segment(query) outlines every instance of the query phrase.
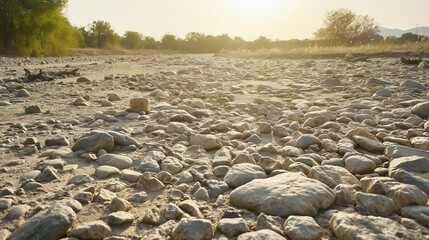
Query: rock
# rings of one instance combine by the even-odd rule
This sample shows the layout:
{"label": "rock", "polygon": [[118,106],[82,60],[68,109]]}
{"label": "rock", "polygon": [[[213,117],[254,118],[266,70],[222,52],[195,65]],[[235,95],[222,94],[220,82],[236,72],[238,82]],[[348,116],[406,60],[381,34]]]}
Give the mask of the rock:
{"label": "rock", "polygon": [[427,137],[414,137],[411,139],[411,143],[413,147],[414,148],[422,150],[429,150],[429,138]]}
{"label": "rock", "polygon": [[40,107],[36,105],[33,105],[25,108],[25,113],[28,114],[34,114],[41,113],[41,109]]}
{"label": "rock", "polygon": [[264,213],[260,213],[257,219],[256,226],[256,230],[268,229],[276,232],[282,235],[284,235],[283,225],[284,221],[283,219],[277,216],[273,216],[265,215]]}
{"label": "rock", "polygon": [[333,189],[338,185],[341,184],[357,185],[360,186],[360,184],[359,180],[355,177],[348,171],[345,169],[341,167],[329,165],[325,165],[321,166],[316,166],[312,167],[308,175],[308,177],[318,180]]}
{"label": "rock", "polygon": [[353,174],[361,174],[372,173],[374,170],[376,166],[375,162],[370,159],[363,156],[355,155],[354,155],[347,157],[345,160],[345,168],[350,172]]}
{"label": "rock", "polygon": [[0,232],[0,240],[5,240],[9,239],[9,238],[11,234],[11,232],[9,230],[5,229],[1,229]]}
{"label": "rock", "polygon": [[26,213],[30,210],[30,206],[29,206],[25,204],[20,204],[22,205],[17,205],[10,208],[6,215],[5,214],[4,219],[11,221],[12,220],[18,219],[24,217]]}
{"label": "rock", "polygon": [[142,175],[140,172],[132,171],[134,170],[125,169],[121,171],[120,179],[127,181],[131,183],[136,183]]}
{"label": "rock", "polygon": [[83,240],[99,239],[103,239],[109,237],[111,234],[111,228],[106,224],[102,221],[93,221],[95,222],[84,223],[86,224],[79,225],[73,229],[68,233],[68,236],[71,237],[77,238]]}
{"label": "rock", "polygon": [[141,145],[133,138],[121,133],[113,131],[106,132],[114,138],[114,143],[118,145],[124,146],[135,145],[137,147]]}
{"label": "rock", "polygon": [[338,239],[358,240],[359,239],[390,239],[394,240],[411,239],[424,239],[421,234],[410,231],[400,224],[388,218],[372,216],[365,216],[353,213],[346,213],[340,212],[335,214],[334,214],[330,220],[330,225]]}
{"label": "rock", "polygon": [[101,166],[106,165],[115,167],[119,169],[124,169],[132,167],[133,161],[131,158],[125,156],[114,154],[104,154],[97,159],[97,163]]}
{"label": "rock", "polygon": [[184,218],[173,228],[172,234],[172,238],[175,240],[191,240],[189,239],[196,240],[208,240],[212,239],[214,234],[213,232],[212,223],[208,220],[204,219]]}
{"label": "rock", "polygon": [[414,81],[410,80],[406,80],[402,82],[401,81],[400,86],[403,87],[411,89],[416,89],[423,90],[425,88],[424,85]]}
{"label": "rock", "polygon": [[133,214],[123,211],[118,211],[108,215],[106,220],[109,225],[119,225],[127,223],[131,223],[134,221],[134,217]]}
{"label": "rock", "polygon": [[[308,178],[299,173],[294,173],[290,172],[277,175],[273,177],[265,179],[257,179],[239,187],[232,191],[230,195],[230,202],[236,206],[271,215],[286,217],[290,215],[315,215],[319,209],[324,209],[329,207],[335,200],[335,196],[332,190],[327,186],[316,180]],[[295,204],[290,204],[292,202]]]}
{"label": "rock", "polygon": [[99,179],[104,179],[112,176],[117,175],[121,172],[120,171],[118,168],[111,166],[99,166],[98,168],[97,166],[94,176]]}
{"label": "rock", "polygon": [[109,152],[113,150],[114,148],[114,138],[109,134],[102,132],[80,138],[74,145],[72,149],[74,152],[82,150],[88,152],[96,152],[101,149],[103,149]]}
{"label": "rock", "polygon": [[367,210],[373,215],[379,216],[386,217],[392,214],[394,210],[394,201],[390,198],[383,195],[377,194],[364,193],[360,192],[356,192],[354,196],[357,204],[363,207]]}
{"label": "rock", "polygon": [[123,211],[127,211],[131,209],[132,207],[132,205],[126,200],[118,197],[114,197],[110,203],[108,207],[111,213],[112,212]]}
{"label": "rock", "polygon": [[81,185],[87,183],[93,182],[95,180],[92,178],[87,174],[81,174],[79,175],[73,176],[68,182],[68,184]]}
{"label": "rock", "polygon": [[259,166],[253,164],[247,163],[241,163],[235,165],[231,167],[227,173],[224,178],[224,180],[228,185],[229,187],[234,188],[238,187],[255,179],[263,178],[267,177],[263,169]]}
{"label": "rock", "polygon": [[147,98],[140,97],[138,98],[132,98],[130,101],[130,108],[131,112],[135,112],[139,113],[142,112],[149,113],[150,111],[150,100]]}
{"label": "rock", "polygon": [[227,236],[231,237],[239,235],[246,232],[250,231],[249,227],[246,222],[243,218],[223,218],[219,220],[217,228],[221,232]]}
{"label": "rock", "polygon": [[420,103],[419,103],[412,107],[410,112],[416,115],[417,115],[422,118],[426,118],[429,117],[429,101],[424,102]]}
{"label": "rock", "polygon": [[8,239],[12,240],[31,239],[38,239],[55,240],[59,239],[64,236],[70,227],[75,223],[76,219],[76,215],[72,208],[61,204],[56,204],[51,207],[35,215],[22,224],[17,228],[16,228],[12,234]]}
{"label": "rock", "polygon": [[429,228],[429,206],[425,205],[426,206],[417,206],[409,205],[411,206],[406,206],[401,209],[401,215],[404,217],[411,218],[416,220],[421,224],[426,227]]}
{"label": "rock", "polygon": [[414,185],[421,189],[421,190],[427,194],[429,194],[429,159],[424,157],[412,156],[406,157],[396,158],[391,161],[389,165],[389,176],[401,182],[408,184]]}
{"label": "rock", "polygon": [[204,218],[204,216],[201,212],[198,206],[195,201],[190,200],[186,200],[181,202],[180,202],[178,206],[184,211],[188,213],[190,215],[194,217],[196,217],[202,219]]}
{"label": "rock", "polygon": [[93,194],[90,192],[82,192],[75,194],[73,198],[73,199],[78,201],[82,204],[87,204],[91,202],[92,202],[93,198]]}
{"label": "rock", "polygon": [[210,150],[219,149],[222,147],[222,143],[220,139],[214,135],[206,134],[208,135],[196,134],[195,135],[191,135],[189,138],[189,143],[194,146],[196,145],[200,145],[201,146],[206,150]]}
{"label": "rock", "polygon": [[267,240],[265,239],[274,240],[286,240],[286,238],[271,230],[267,229],[262,229],[264,230],[260,230],[252,232],[245,233],[238,236],[237,240]]}
{"label": "rock", "polygon": [[90,105],[86,99],[82,97],[80,97],[76,99],[75,100],[72,104],[76,106],[88,106]]}
{"label": "rock", "polygon": [[109,93],[107,94],[108,96],[108,101],[114,102],[112,101],[119,101],[123,99],[116,93]]}
{"label": "rock", "polygon": [[155,207],[150,207],[145,211],[144,216],[142,220],[142,222],[153,225],[159,225],[161,222],[161,211],[159,208]]}
{"label": "rock", "polygon": [[315,240],[320,238],[323,232],[322,228],[320,227],[312,217],[306,216],[289,216],[286,220],[284,224],[284,231],[287,237],[288,237],[292,240]]}
{"label": "rock", "polygon": [[387,146],[385,150],[385,155],[389,158],[391,159],[404,157],[411,156],[417,156],[429,158],[429,151],[420,150],[405,146],[397,145],[389,145],[391,146]]}
{"label": "rock", "polygon": [[283,147],[280,153],[281,153],[282,157],[297,157],[303,154],[303,150],[299,148],[292,146],[287,146]]}
{"label": "rock", "polygon": [[54,168],[50,166],[48,166],[37,176],[35,180],[39,182],[48,182],[59,179],[59,178],[57,174],[57,170]]}
{"label": "rock", "polygon": [[306,149],[311,145],[317,144],[318,145],[320,144],[320,140],[316,137],[313,135],[308,134],[304,134],[299,137],[298,138],[296,142],[296,147],[304,149]]}
{"label": "rock", "polygon": [[388,190],[386,195],[394,201],[396,210],[397,209],[399,209],[404,206],[411,205],[425,205],[428,201],[428,195],[421,190],[417,187],[413,185],[407,184],[400,184],[392,187]]}
{"label": "rock", "polygon": [[240,153],[236,155],[236,156],[232,161],[232,165],[243,163],[247,163],[256,165],[256,161],[255,160],[250,154],[246,153]]}
{"label": "rock", "polygon": [[31,95],[28,91],[24,89],[21,89],[17,91],[15,95],[15,97],[30,97]]}
{"label": "rock", "polygon": [[150,175],[151,174],[144,173],[137,183],[137,188],[140,189],[144,189],[148,191],[153,192],[161,191],[165,186],[160,180],[155,177]]}
{"label": "rock", "polygon": [[4,210],[9,208],[13,205],[15,201],[12,199],[4,198],[0,198],[0,210]]}
{"label": "rock", "polygon": [[45,140],[45,145],[48,146],[68,146],[70,144],[68,140],[63,136],[59,136],[61,137],[54,138],[50,138]]}
{"label": "rock", "polygon": [[375,140],[362,136],[353,136],[353,139],[361,148],[366,150],[370,152],[375,152],[375,153],[384,151],[384,145],[379,140]]}
{"label": "rock", "polygon": [[77,78],[76,82],[79,83],[90,83],[91,81],[91,80],[85,77],[81,77]]}
{"label": "rock", "polygon": [[179,160],[177,158],[171,157],[165,157],[167,158],[163,159],[160,166],[162,171],[165,171],[170,173],[173,175],[180,172],[181,171],[183,167]]}

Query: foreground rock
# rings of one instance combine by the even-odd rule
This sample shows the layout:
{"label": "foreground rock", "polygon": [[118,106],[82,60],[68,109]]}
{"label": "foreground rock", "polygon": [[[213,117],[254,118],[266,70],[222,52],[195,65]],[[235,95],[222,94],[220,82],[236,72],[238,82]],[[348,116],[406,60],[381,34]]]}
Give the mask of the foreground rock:
{"label": "foreground rock", "polygon": [[335,196],[332,190],[324,184],[316,180],[308,178],[299,173],[285,173],[266,179],[257,179],[239,187],[231,192],[230,197],[230,202],[236,206],[262,213],[284,217],[291,215],[305,215],[312,216],[316,214],[318,210],[327,208],[333,204]]}
{"label": "foreground rock", "polygon": [[103,239],[110,236],[111,234],[111,228],[106,224],[102,221],[94,221],[96,222],[91,222],[86,224],[80,225],[73,229],[68,233],[68,236],[84,240],[101,239]]}
{"label": "foreground rock", "polygon": [[427,194],[429,194],[429,159],[424,157],[411,156],[413,157],[406,157],[393,159],[390,163],[389,168],[389,176],[401,182],[414,185],[419,188]]}
{"label": "foreground rock", "polygon": [[75,223],[76,219],[76,215],[72,208],[61,204],[57,204],[44,211],[37,214],[28,220],[14,231],[8,239],[12,240],[33,239],[56,240],[64,236],[71,226]]}
{"label": "foreground rock", "polygon": [[205,219],[184,218],[173,228],[172,236],[174,240],[186,240],[190,239],[197,240],[208,240],[213,238],[213,232],[212,225],[210,221]]}
{"label": "foreground rock", "polygon": [[338,213],[333,215],[330,221],[330,225],[338,239],[341,240],[375,239],[383,239],[400,240],[407,239],[411,240],[418,239],[424,239],[421,234],[412,232],[400,224],[388,218],[377,217],[373,216],[364,216],[354,213]]}
{"label": "foreground rock", "polygon": [[237,240],[263,240],[267,239],[274,240],[286,240],[286,238],[285,238],[279,234],[271,230],[267,229],[263,229],[258,231],[241,234],[242,235],[238,236]]}

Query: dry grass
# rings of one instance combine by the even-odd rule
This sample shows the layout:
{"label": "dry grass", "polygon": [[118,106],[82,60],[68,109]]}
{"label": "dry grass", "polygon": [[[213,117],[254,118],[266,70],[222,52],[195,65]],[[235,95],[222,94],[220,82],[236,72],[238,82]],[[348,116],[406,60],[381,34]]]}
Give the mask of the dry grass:
{"label": "dry grass", "polygon": [[378,44],[361,46],[345,47],[314,47],[290,49],[264,49],[253,51],[247,50],[227,51],[223,51],[218,55],[224,56],[228,56],[258,58],[332,58],[343,57],[347,54],[351,54],[355,56],[389,57],[411,56],[418,57],[429,57],[429,42],[423,42],[421,43],[399,45],[393,44]]}

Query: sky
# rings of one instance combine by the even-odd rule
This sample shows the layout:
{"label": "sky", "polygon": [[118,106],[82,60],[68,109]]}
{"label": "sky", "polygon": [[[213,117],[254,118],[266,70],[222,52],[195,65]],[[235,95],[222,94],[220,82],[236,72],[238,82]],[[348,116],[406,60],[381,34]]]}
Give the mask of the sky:
{"label": "sky", "polygon": [[88,26],[93,20],[103,20],[109,22],[114,30],[121,35],[126,31],[136,31],[146,36],[152,36],[159,40],[166,33],[173,34],[182,38],[189,32],[199,32],[213,35],[228,34],[232,37],[239,36],[247,40],[254,40],[260,36],[264,36],[274,40],[279,40],[312,38],[314,32],[321,27],[327,11],[343,8],[347,8],[363,15],[368,15],[374,18],[379,26],[390,28],[409,29],[417,26],[429,26],[429,0],[277,0],[89,0],[69,0],[65,14],[73,25],[80,26]]}

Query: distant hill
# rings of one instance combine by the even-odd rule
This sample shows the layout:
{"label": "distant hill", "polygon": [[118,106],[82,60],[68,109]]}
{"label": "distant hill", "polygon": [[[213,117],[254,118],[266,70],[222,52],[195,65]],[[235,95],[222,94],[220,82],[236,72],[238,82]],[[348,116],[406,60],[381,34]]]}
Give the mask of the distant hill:
{"label": "distant hill", "polygon": [[412,33],[420,35],[425,35],[429,36],[429,27],[423,26],[422,27],[414,28],[406,30],[396,29],[391,29],[387,28],[379,27],[379,35],[384,36],[391,36],[400,37],[402,34],[407,33]]}

